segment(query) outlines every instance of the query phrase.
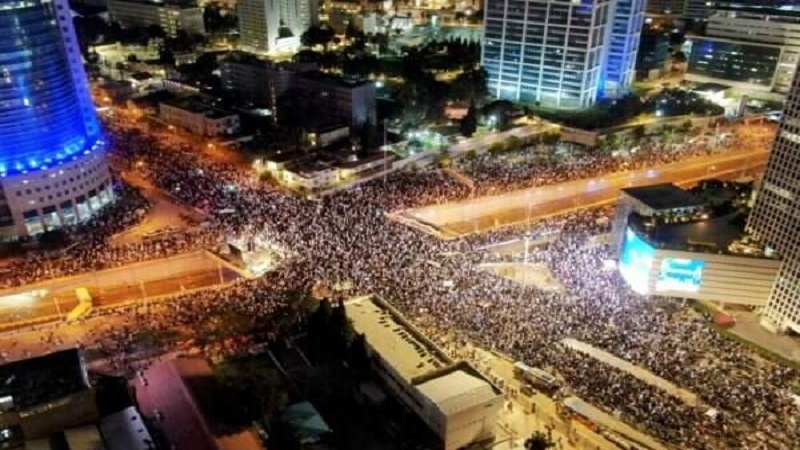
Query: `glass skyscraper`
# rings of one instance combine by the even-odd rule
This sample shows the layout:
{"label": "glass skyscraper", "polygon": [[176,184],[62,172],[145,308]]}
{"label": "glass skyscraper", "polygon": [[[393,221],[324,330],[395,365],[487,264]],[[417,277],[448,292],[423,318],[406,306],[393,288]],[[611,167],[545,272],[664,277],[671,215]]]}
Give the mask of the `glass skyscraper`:
{"label": "glass skyscraper", "polygon": [[560,108],[583,108],[592,106],[603,93],[614,96],[624,93],[634,77],[636,53],[643,21],[644,0],[487,0],[482,61],[489,76],[489,89],[493,97]]}
{"label": "glass skyscraper", "polygon": [[782,260],[781,266],[768,303],[764,311],[765,320],[764,324],[777,330],[791,329],[800,334],[800,73],[795,76],[792,88],[785,105],[784,113],[754,207],[749,219],[748,228],[760,241],[778,253]]}
{"label": "glass skyscraper", "polygon": [[102,135],[90,96],[69,8],[66,0],[20,0],[0,2],[0,234],[3,238],[37,233],[87,219],[95,211],[112,200],[109,176],[103,149]]}

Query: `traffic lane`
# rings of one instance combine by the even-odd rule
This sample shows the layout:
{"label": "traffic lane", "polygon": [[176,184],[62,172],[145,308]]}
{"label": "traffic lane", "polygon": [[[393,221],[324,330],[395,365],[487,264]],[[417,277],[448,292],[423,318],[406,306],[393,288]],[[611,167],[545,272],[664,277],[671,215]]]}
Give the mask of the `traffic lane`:
{"label": "traffic lane", "polygon": [[684,171],[679,176],[675,174],[668,175],[662,174],[656,177],[643,179],[639,178],[625,180],[624,183],[605,183],[602,187],[585,190],[577,189],[565,189],[557,191],[560,195],[535,194],[500,200],[504,207],[498,210],[494,205],[484,209],[479,205],[461,205],[458,209],[446,211],[442,214],[429,210],[422,218],[413,212],[408,215],[419,218],[453,236],[457,236],[485,231],[493,228],[528,222],[550,216],[563,214],[576,209],[610,204],[618,200],[620,188],[668,182],[680,184],[690,184],[709,178],[734,179],[742,175],[761,172],[766,163],[766,156],[745,163],[734,161],[717,164],[713,171],[709,171],[705,168],[696,168]]}
{"label": "traffic lane", "polygon": [[583,179],[540,187],[528,188],[494,196],[487,196],[415,209],[408,212],[409,216],[417,217],[430,224],[437,225],[495,212],[500,213],[513,205],[533,203],[544,203],[609,188],[619,188],[648,185],[666,182],[686,182],[686,180],[708,178],[742,167],[751,168],[755,165],[763,165],[767,160],[768,152],[761,150],[709,158],[698,158],[638,171],[616,173],[593,179]]}

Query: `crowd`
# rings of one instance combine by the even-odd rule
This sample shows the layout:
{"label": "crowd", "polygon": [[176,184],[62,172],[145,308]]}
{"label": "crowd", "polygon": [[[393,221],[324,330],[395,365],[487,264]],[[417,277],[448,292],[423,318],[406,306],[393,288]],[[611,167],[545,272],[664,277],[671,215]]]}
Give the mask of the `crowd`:
{"label": "crowd", "polygon": [[486,153],[479,155],[474,159],[460,159],[457,168],[475,182],[475,195],[486,195],[574,180],[592,178],[619,171],[638,170],[656,165],[675,162],[683,159],[722,153],[742,149],[744,143],[750,141],[734,134],[718,137],[700,138],[682,143],[666,143],[649,140],[643,142],[631,151],[610,152],[592,151],[575,156],[575,151],[568,152],[570,156],[555,155],[554,148],[548,148],[545,157],[537,146],[528,146],[516,151],[498,154]]}
{"label": "crowd", "polygon": [[[177,147],[166,150],[147,135],[121,130],[115,130],[115,158],[128,170],[140,170],[150,181],[179,200],[204,211],[213,224],[203,232],[214,242],[231,235],[243,241],[270,242],[291,250],[293,255],[282,268],[258,280],[240,282],[229,289],[184,295],[156,307],[149,327],[163,331],[193,327],[203,331],[206,321],[224,328],[240,322],[230,316],[244,318],[246,331],[274,339],[280,328],[272,326],[286,309],[294,292],[304,292],[317,283],[352,287],[345,294],[372,293],[386,298],[422,327],[453,332],[459,340],[470,341],[557,373],[572,392],[681,449],[792,449],[800,437],[796,424],[800,413],[787,394],[798,382],[797,372],[754,357],[743,347],[718,336],[704,318],[677,310],[668,299],[642,297],[627,290],[616,273],[602,269],[609,250],[592,237],[608,231],[608,210],[590,210],[485,237],[442,242],[385,218],[384,212],[470,194],[463,187],[434,172],[401,173],[316,200],[291,197],[262,184],[230,165],[210,162],[197,153]],[[530,255],[531,261],[546,264],[565,287],[564,292],[521,286],[482,269],[475,263],[490,258],[483,244],[514,238],[522,234],[536,235],[555,233],[551,243]],[[581,340],[640,365],[701,397],[703,407],[692,406],[619,370],[562,346],[561,340],[568,337]],[[136,353],[134,331],[123,328],[100,335],[97,345],[111,357]],[[237,327],[222,334],[236,335]]]}

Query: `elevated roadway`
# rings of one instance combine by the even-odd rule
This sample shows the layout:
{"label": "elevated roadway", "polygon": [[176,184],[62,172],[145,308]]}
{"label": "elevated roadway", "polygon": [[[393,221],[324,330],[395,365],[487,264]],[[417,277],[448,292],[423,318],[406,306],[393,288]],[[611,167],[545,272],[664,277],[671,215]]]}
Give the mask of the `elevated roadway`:
{"label": "elevated roadway", "polygon": [[703,179],[735,179],[745,176],[756,176],[763,172],[770,151],[763,149],[733,152],[711,156],[694,158],[641,170],[621,172],[591,179],[583,179],[514,191],[498,195],[474,198],[460,201],[408,210],[400,214],[405,222],[418,222],[420,228],[447,239],[507,226],[527,223],[541,218],[563,214],[577,209],[610,204],[616,201],[622,188],[641,186],[670,182],[685,186],[689,186]]}

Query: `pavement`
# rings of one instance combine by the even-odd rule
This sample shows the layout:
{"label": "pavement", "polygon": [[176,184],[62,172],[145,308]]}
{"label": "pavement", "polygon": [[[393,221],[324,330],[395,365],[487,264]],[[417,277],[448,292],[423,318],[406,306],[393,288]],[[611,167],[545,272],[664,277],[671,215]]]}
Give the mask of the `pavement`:
{"label": "pavement", "polygon": [[759,324],[761,317],[755,313],[748,311],[733,311],[727,310],[726,313],[731,314],[735,317],[736,322],[734,326],[727,330],[727,332],[746,340],[758,347],[760,347],[785,359],[800,364],[800,340],[795,336],[772,333]]}
{"label": "pavement", "polygon": [[591,179],[584,179],[515,191],[493,196],[488,196],[408,210],[403,213],[404,218],[424,224],[420,229],[434,228],[444,238],[454,238],[469,234],[482,232],[501,227],[530,222],[534,219],[564,214],[579,209],[610,204],[618,200],[620,189],[669,182],[685,185],[690,185],[704,179],[712,178],[735,179],[742,176],[761,173],[770,155],[768,149],[752,149],[711,156],[694,158],[642,170],[619,172]]}
{"label": "pavement", "polygon": [[582,422],[563,417],[558,412],[557,402],[539,392],[529,397],[519,392],[522,384],[513,377],[513,362],[495,354],[476,347],[470,347],[468,351],[472,352],[472,361],[483,371],[503,380],[507,394],[505,403],[498,422],[494,449],[507,450],[524,448],[524,441],[535,431],[552,434],[552,438],[556,445],[556,450],[620,450],[617,446]]}
{"label": "pavement", "polygon": [[545,264],[537,263],[485,263],[478,266],[481,268],[490,271],[501,277],[505,278],[525,286],[534,286],[541,290],[563,292],[564,288],[562,284],[555,278],[550,270]]}
{"label": "pavement", "polygon": [[177,256],[131,264],[121,267],[54,279],[20,287],[0,290],[0,329],[11,329],[28,326],[33,322],[56,322],[78,304],[75,292],[76,288],[87,288],[92,298],[94,308],[111,307],[201,288],[206,288],[237,279],[241,274],[204,252],[196,252]]}
{"label": "pavement", "polygon": [[111,241],[112,245],[123,245],[139,241],[145,237],[159,231],[170,229],[186,229],[192,226],[191,222],[198,223],[204,221],[205,217],[196,210],[182,205],[160,189],[156,188],[136,171],[122,173],[122,177],[126,183],[139,188],[146,197],[151,200],[153,206],[142,222],[112,237]]}
{"label": "pavement", "polygon": [[648,370],[638,366],[603,350],[581,341],[571,338],[565,338],[561,342],[567,347],[591,357],[610,366],[627,373],[646,383],[680,399],[690,406],[697,406],[700,402],[696,394],[681,388],[674,384],[654,374]]}

